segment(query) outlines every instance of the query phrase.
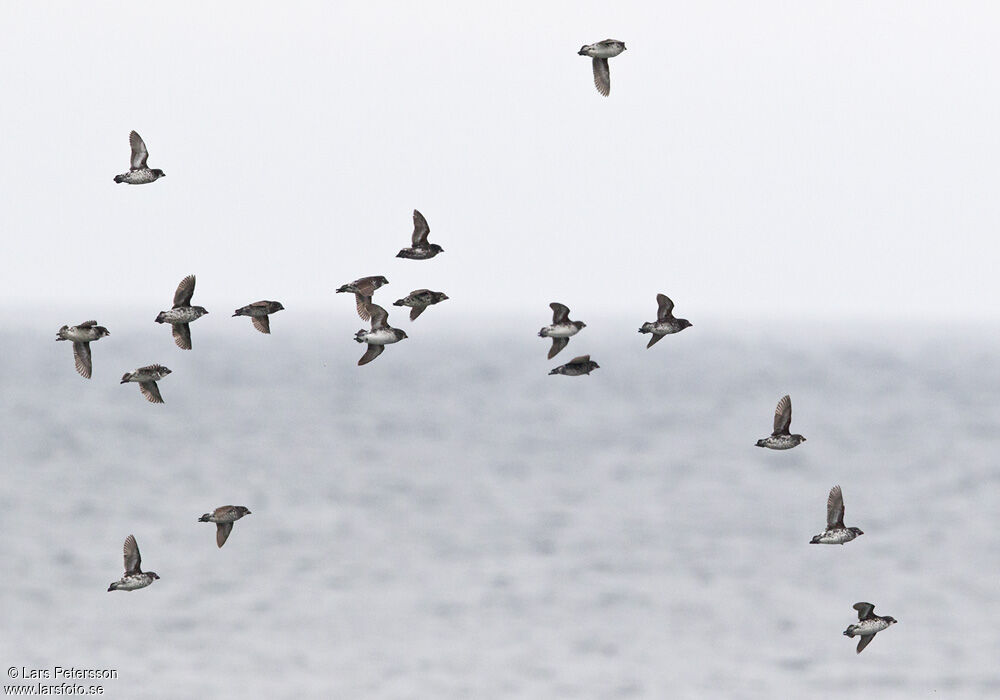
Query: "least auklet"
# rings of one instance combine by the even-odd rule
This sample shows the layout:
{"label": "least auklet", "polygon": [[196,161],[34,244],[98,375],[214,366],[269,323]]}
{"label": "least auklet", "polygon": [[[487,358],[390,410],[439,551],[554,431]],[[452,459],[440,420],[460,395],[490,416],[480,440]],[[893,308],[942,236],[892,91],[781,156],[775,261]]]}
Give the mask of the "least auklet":
{"label": "least auklet", "polygon": [[171,324],[175,344],[180,348],[190,350],[192,346],[189,323],[209,313],[204,307],[190,305],[194,291],[196,279],[194,275],[188,275],[179,284],[175,292],[172,309],[168,311],[160,311],[154,322]]}
{"label": "least auklet", "polygon": [[161,396],[156,382],[171,373],[172,371],[166,367],[158,364],[155,364],[139,368],[132,372],[124,374],[120,384],[135,382],[139,384],[140,392],[149,402],[161,404],[164,402]]}
{"label": "least auklet", "polygon": [[569,338],[573,336],[587,325],[581,321],[570,321],[568,317],[570,312],[569,308],[559,302],[554,302],[549,305],[553,312],[553,319],[551,325],[541,328],[538,333],[539,337],[552,337],[552,345],[546,358],[551,359],[561,351],[569,343]]}
{"label": "least auklet", "polygon": [[600,366],[595,362],[590,360],[590,355],[583,355],[572,359],[567,363],[551,370],[548,375],[562,375],[571,376],[588,375]]}
{"label": "least auklet", "polygon": [[617,40],[607,39],[596,43],[582,46],[577,55],[592,57],[593,61],[594,84],[600,94],[606,97],[610,94],[610,76],[608,59],[619,55],[626,50],[625,44]]}
{"label": "least auklet", "polygon": [[799,434],[790,434],[791,410],[790,396],[786,395],[779,400],[775,410],[772,436],[758,440],[755,446],[778,450],[785,450],[790,449],[806,441],[806,438]]}
{"label": "least auklet", "polygon": [[216,508],[212,513],[203,514],[199,519],[199,522],[211,522],[217,524],[217,546],[220,548],[224,545],[233,527],[233,523],[246,515],[252,514],[250,510],[244,506],[237,506],[227,505]]}
{"label": "least auklet", "polygon": [[160,578],[154,571],[142,572],[140,567],[141,558],[134,535],[130,535],[125,539],[123,549],[125,571],[120,580],[111,583],[108,588],[108,592],[119,590],[132,591],[149,586],[155,580]]}
{"label": "least auklet", "polygon": [[414,321],[428,306],[436,304],[449,298],[446,294],[425,289],[419,289],[410,292],[407,296],[394,302],[393,306],[404,306],[411,307],[410,316],[410,320]]}
{"label": "least auklet", "polygon": [[346,284],[337,289],[337,293],[347,292],[354,293],[356,300],[356,307],[359,317],[363,320],[369,320],[370,316],[367,310],[367,306],[372,300],[373,295],[376,290],[382,286],[388,284],[388,280],[383,276],[371,276],[358,279],[350,283]]}
{"label": "least auklet", "polygon": [[270,334],[269,321],[269,315],[285,309],[280,302],[273,301],[261,300],[247,305],[235,310],[233,317],[240,316],[246,316],[250,317],[253,325],[257,330],[264,334]]}
{"label": "least auklet", "polygon": [[429,259],[444,251],[440,245],[429,243],[427,239],[429,234],[429,227],[425,218],[416,208],[413,213],[414,230],[412,234],[411,247],[401,249],[396,257],[417,260]]}
{"label": "least auklet", "polygon": [[851,625],[842,633],[850,638],[860,636],[855,653],[860,654],[864,649],[874,638],[877,633],[897,623],[897,620],[890,616],[878,616],[874,614],[874,605],[866,602],[858,602],[852,606],[858,613],[859,623]]}
{"label": "least auklet", "polygon": [[367,364],[379,356],[383,351],[385,345],[398,342],[408,337],[404,331],[390,327],[387,321],[388,316],[386,310],[370,302],[367,306],[367,311],[371,319],[371,331],[360,330],[356,333],[355,340],[360,343],[368,343],[368,348],[358,362],[359,366]]}
{"label": "least auklet", "polygon": [[666,335],[677,333],[693,325],[686,319],[677,319],[673,315],[674,302],[664,294],[657,294],[656,298],[658,303],[657,322],[644,322],[638,332],[642,334],[649,333],[653,335],[647,345],[647,349],[650,348]]}
{"label": "least auklet", "polygon": [[813,537],[810,543],[835,544],[842,544],[851,541],[864,534],[858,527],[845,527],[843,519],[845,511],[841,487],[837,485],[832,488],[828,496],[827,511],[827,526],[824,532]]}
{"label": "least auklet", "polygon": [[96,320],[90,320],[74,326],[62,326],[57,333],[56,341],[72,340],[76,371],[84,378],[91,378],[92,370],[92,361],[90,343],[111,334],[106,327],[98,326]]}
{"label": "least auklet", "polygon": [[123,183],[136,185],[150,183],[160,178],[165,177],[165,173],[159,169],[152,169],[147,166],[148,151],[142,139],[134,129],[129,136],[131,150],[130,171],[115,176],[114,181],[118,183]]}

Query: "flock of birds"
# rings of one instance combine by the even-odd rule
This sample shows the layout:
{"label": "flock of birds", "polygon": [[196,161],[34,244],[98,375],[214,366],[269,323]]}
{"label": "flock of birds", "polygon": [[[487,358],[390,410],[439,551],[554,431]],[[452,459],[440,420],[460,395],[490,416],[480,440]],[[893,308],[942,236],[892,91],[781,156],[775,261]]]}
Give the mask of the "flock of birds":
{"label": "flock of birds", "polygon": [[[368,346],[357,365],[365,365],[377,358],[386,347],[409,337],[404,331],[390,326],[386,309],[373,302],[375,292],[389,282],[384,276],[367,276],[342,285],[336,292],[354,294],[359,318],[370,322],[370,330],[358,330],[354,340]],[[196,279],[191,274],[180,281],[174,295],[172,308],[157,315],[154,322],[170,324],[175,344],[183,350],[192,350],[190,323],[209,313],[204,307],[192,305]],[[57,333],[57,340],[71,340],[77,373],[91,379],[92,361],[90,343],[110,335],[108,329],[92,320],[72,326],[63,326]],[[845,544],[864,534],[858,527],[845,527],[843,494],[839,484],[828,492],[826,530],[812,538],[811,544]],[[551,361],[587,324],[569,319],[570,309],[562,303],[552,302],[552,323],[540,329],[538,336],[553,340],[547,356]],[[153,571],[142,571],[140,553],[134,536],[130,534],[125,540],[123,549],[125,572],[119,580],[110,584],[108,591],[122,590],[131,591],[146,587],[160,577]],[[780,399],[775,410],[772,434],[755,442],[756,446],[776,450],[792,449],[806,441],[805,436],[790,433],[792,399],[787,395]],[[592,58],[595,87],[602,96],[610,95],[609,59],[627,50],[623,42],[610,39],[581,47],[579,54]],[[690,321],[673,316],[674,302],[664,294],[657,294],[657,320],[641,324],[639,334],[650,334],[647,350],[664,337],[691,327]],[[874,638],[877,633],[898,622],[893,617],[874,615],[874,604],[859,601],[852,607],[858,612],[858,623],[849,625],[843,634],[849,637],[860,637],[856,650],[859,654]],[[140,135],[133,130],[130,134],[131,157],[130,170],[113,178],[116,183],[147,184],[166,176],[162,170],[147,167],[148,151]],[[411,245],[400,250],[396,257],[414,260],[428,260],[445,251],[441,246],[428,241],[430,230],[425,217],[414,209]],[[153,403],[164,403],[156,382],[172,372],[161,364],[153,364],[125,373],[120,383],[136,382],[145,399]],[[199,517],[199,522],[216,523],[216,545],[221,548],[231,533],[234,522],[252,512],[244,506],[225,505]],[[269,316],[285,308],[280,302],[261,300],[236,309],[233,316],[247,316],[258,331],[270,335]],[[415,321],[428,307],[449,299],[445,293],[418,288],[392,305],[410,308],[410,320]],[[588,375],[600,366],[588,355],[581,355],[551,370],[548,374],[572,376]]]}

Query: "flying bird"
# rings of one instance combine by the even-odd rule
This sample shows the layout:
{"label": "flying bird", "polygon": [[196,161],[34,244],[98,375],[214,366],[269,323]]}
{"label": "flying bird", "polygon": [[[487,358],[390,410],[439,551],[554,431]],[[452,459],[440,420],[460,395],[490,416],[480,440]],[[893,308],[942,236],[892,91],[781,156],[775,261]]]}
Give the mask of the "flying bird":
{"label": "flying bird", "polygon": [[368,343],[368,348],[358,362],[359,366],[367,364],[379,356],[383,351],[385,345],[398,342],[408,337],[404,331],[390,327],[387,320],[388,316],[386,310],[377,305],[371,303],[366,306],[371,319],[371,331],[358,330],[355,337],[356,343]]}
{"label": "flying bird", "polygon": [[269,315],[285,309],[280,302],[273,301],[261,300],[247,305],[235,310],[233,317],[242,316],[246,316],[250,317],[253,325],[257,330],[264,334],[270,334],[269,321]]}
{"label": "flying bird", "polygon": [[419,289],[410,292],[407,296],[394,302],[393,306],[403,306],[410,307],[410,320],[414,321],[428,306],[436,304],[449,298],[446,294],[425,289]]}
{"label": "flying bird", "polygon": [[790,449],[806,441],[806,438],[799,434],[790,434],[791,415],[792,411],[790,397],[786,395],[779,400],[775,410],[772,434],[766,438],[760,439],[756,442],[756,446],[777,450],[785,450]]}
{"label": "flying bird", "polygon": [[130,171],[115,176],[114,181],[118,183],[123,183],[135,185],[151,183],[166,175],[161,169],[152,169],[147,166],[148,151],[142,139],[134,129],[129,136],[131,150]]}
{"label": "flying bird", "polygon": [[158,364],[154,364],[136,369],[133,372],[125,373],[120,383],[135,382],[139,384],[139,389],[142,394],[149,402],[160,404],[164,403],[156,382],[171,373],[172,371],[166,367]]}
{"label": "flying bird", "polygon": [[652,334],[646,349],[650,348],[666,335],[677,333],[693,325],[686,319],[678,319],[673,316],[674,304],[670,298],[663,294],[657,294],[656,298],[658,304],[657,321],[643,323],[638,332],[642,334]]}
{"label": "flying bird", "polygon": [[552,344],[546,358],[551,359],[567,346],[570,338],[587,326],[581,321],[571,321],[568,317],[570,312],[569,308],[559,302],[554,302],[549,305],[553,312],[553,319],[551,325],[541,328],[538,334],[541,337],[552,337]]}
{"label": "flying bird", "polygon": [[160,312],[155,319],[156,323],[170,323],[175,343],[179,348],[190,350],[192,346],[189,323],[209,313],[204,307],[191,305],[196,280],[195,275],[188,275],[179,284],[175,292],[172,309]]}
{"label": "flying bird", "polygon": [[842,634],[850,638],[860,636],[855,653],[860,654],[873,639],[877,633],[897,623],[897,620],[890,616],[878,616],[874,614],[874,605],[866,602],[858,602],[852,606],[858,613],[859,623],[850,625]]}
{"label": "flying bird", "polygon": [[608,59],[619,55],[626,50],[625,44],[619,40],[607,39],[596,43],[582,46],[577,55],[592,57],[594,80],[595,87],[600,94],[606,97],[610,94],[610,76]]}
{"label": "flying bird", "polygon": [[600,366],[595,362],[590,360],[590,355],[584,355],[572,359],[567,363],[551,370],[548,375],[562,375],[571,376],[588,375]]}
{"label": "flying bird", "polygon": [[366,321],[371,318],[367,309],[367,305],[371,303],[374,292],[382,286],[388,284],[388,280],[383,276],[370,276],[358,279],[350,283],[345,284],[336,290],[337,293],[354,293],[356,300],[356,307],[358,315],[361,319]]}
{"label": "flying bird", "polygon": [[411,247],[401,249],[396,257],[417,260],[429,259],[444,251],[440,245],[429,243],[427,239],[430,231],[427,221],[421,213],[415,209],[413,213],[414,230],[412,234]]}
{"label": "flying bird", "polygon": [[824,532],[813,537],[810,543],[833,544],[842,544],[851,541],[864,534],[858,527],[845,527],[844,522],[845,509],[841,487],[837,485],[832,488],[828,496],[827,509],[827,526]]}
{"label": "flying bird", "polygon": [[237,506],[227,505],[216,508],[212,513],[205,513],[199,518],[199,522],[211,522],[217,524],[217,533],[216,537],[217,545],[220,548],[224,545],[233,527],[233,523],[246,515],[252,514],[250,510],[244,506]]}
{"label": "flying bird", "polygon": [[76,371],[83,377],[90,379],[92,374],[92,361],[90,343],[111,334],[106,327],[99,326],[95,320],[90,320],[74,326],[62,326],[57,333],[56,341],[72,341]]}
{"label": "flying bird", "polygon": [[134,535],[130,535],[125,539],[123,548],[125,572],[119,580],[111,583],[107,592],[118,590],[132,591],[149,586],[155,580],[160,578],[154,571],[142,572],[140,567],[141,558]]}

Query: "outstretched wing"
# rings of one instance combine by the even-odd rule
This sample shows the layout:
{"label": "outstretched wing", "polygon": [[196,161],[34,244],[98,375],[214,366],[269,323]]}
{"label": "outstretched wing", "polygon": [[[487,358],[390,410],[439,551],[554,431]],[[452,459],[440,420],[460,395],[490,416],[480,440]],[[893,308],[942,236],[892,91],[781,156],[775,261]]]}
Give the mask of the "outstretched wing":
{"label": "outstretched wing", "polygon": [[869,645],[876,635],[872,634],[873,635],[863,635],[859,637],[859,639],[856,650],[856,653],[859,654]]}
{"label": "outstretched wing", "polygon": [[174,308],[190,306],[194,291],[196,279],[195,275],[187,275],[179,284],[175,292],[173,303]]}
{"label": "outstretched wing", "polygon": [[130,170],[135,170],[145,168],[148,156],[148,151],[142,139],[135,130],[130,132],[129,139],[131,150]]}
{"label": "outstretched wing", "polygon": [[233,522],[228,522],[224,523],[217,523],[217,545],[220,549],[223,546],[232,530],[233,526]]}
{"label": "outstretched wing", "polygon": [[269,323],[269,317],[265,315],[266,316],[259,316],[251,317],[252,323],[255,328],[262,333],[266,334],[270,334]]}
{"label": "outstretched wing", "polygon": [[832,488],[828,496],[827,511],[827,529],[839,528],[843,528],[844,507],[841,487],[838,485]]}
{"label": "outstretched wing", "polygon": [[658,311],[657,316],[658,321],[664,321],[673,318],[672,311],[674,307],[674,304],[670,298],[663,294],[657,294]]}
{"label": "outstretched wing", "polygon": [[413,214],[414,230],[412,236],[412,247],[425,247],[427,244],[427,240],[429,233],[429,227],[425,218],[418,210],[414,209]]}
{"label": "outstretched wing", "polygon": [[609,65],[606,58],[595,58],[592,59],[594,78],[594,84],[600,94],[606,97],[610,94],[610,78]]}
{"label": "outstretched wing", "polygon": [[859,621],[863,621],[874,616],[874,605],[866,602],[858,602],[852,606],[858,613]]}
{"label": "outstretched wing", "polygon": [[569,339],[564,337],[552,337],[552,345],[547,355],[548,359],[551,359],[567,346]]}
{"label": "outstretched wing", "polygon": [[89,320],[82,323],[77,324],[77,328],[88,328],[96,326],[97,324],[96,320]]}
{"label": "outstretched wing", "polygon": [[358,362],[358,366],[364,365],[370,362],[379,356],[384,351],[384,345],[369,345],[366,351]]}
{"label": "outstretched wing", "polygon": [[73,341],[73,347],[76,371],[84,378],[91,378],[92,368],[92,360],[89,342],[81,342]]}
{"label": "outstretched wing", "polygon": [[653,333],[647,345],[647,349],[651,347],[665,336]]}
{"label": "outstretched wing", "polygon": [[573,358],[568,364],[572,365],[579,364],[585,364],[590,362],[590,354]]}
{"label": "outstretched wing", "polygon": [[792,408],[789,394],[785,395],[779,401],[775,410],[773,428],[774,426],[773,435],[790,434],[790,425]]}
{"label": "outstretched wing", "polygon": [[172,328],[172,333],[176,344],[179,348],[188,350],[192,349],[190,330],[189,324],[185,323],[181,323],[179,324],[171,324]]}
{"label": "outstretched wing", "polygon": [[356,306],[357,312],[360,318],[365,321],[369,320],[371,318],[368,309],[368,305],[372,299],[371,295],[363,295],[359,293],[355,293],[356,301]]}
{"label": "outstretched wing", "polygon": [[131,534],[125,539],[123,547],[125,573],[128,574],[140,572],[141,556],[134,536]]}
{"label": "outstretched wing", "polygon": [[570,311],[568,307],[560,303],[554,302],[549,305],[553,312],[553,325],[566,322]]}
{"label": "outstretched wing", "polygon": [[388,327],[387,322],[388,315],[386,310],[380,306],[372,303],[367,303],[367,310],[371,317],[371,330],[376,330],[386,328]]}
{"label": "outstretched wing", "polygon": [[424,306],[418,306],[416,307],[411,307],[410,313],[409,317],[412,322],[428,307]]}
{"label": "outstretched wing", "polygon": [[139,387],[142,394],[149,402],[159,404],[164,403],[157,385],[156,382],[151,381],[149,382],[139,382]]}

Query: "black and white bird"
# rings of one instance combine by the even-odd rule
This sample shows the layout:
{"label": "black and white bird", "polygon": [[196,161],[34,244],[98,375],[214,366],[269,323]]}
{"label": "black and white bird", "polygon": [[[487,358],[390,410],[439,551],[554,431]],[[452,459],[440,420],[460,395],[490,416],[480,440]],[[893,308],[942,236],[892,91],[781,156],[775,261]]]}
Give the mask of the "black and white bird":
{"label": "black and white bird", "polygon": [[355,337],[356,343],[368,343],[368,348],[358,362],[359,366],[367,364],[376,358],[383,352],[385,345],[396,343],[408,337],[406,333],[399,329],[393,328],[388,325],[388,315],[385,309],[375,304],[367,304],[367,310],[371,319],[371,330],[358,330]]}
{"label": "black and white bird", "polygon": [[192,346],[189,323],[209,313],[204,307],[191,305],[196,281],[195,275],[188,275],[179,284],[175,292],[172,309],[165,311],[161,311],[155,319],[155,323],[170,323],[175,343],[179,348],[190,350]]}
{"label": "black and white bird", "polygon": [[141,556],[134,536],[130,534],[125,540],[123,548],[125,572],[119,580],[111,583],[108,588],[108,592],[119,590],[131,591],[147,587],[155,580],[160,578],[154,571],[145,572],[141,571]]}
{"label": "black and white bird", "polygon": [[250,317],[253,325],[258,331],[264,334],[270,334],[269,319],[269,315],[285,309],[280,302],[273,301],[261,300],[247,305],[235,310],[233,317],[242,316]]}
{"label": "black and white bird", "polygon": [[122,384],[132,382],[138,383],[140,391],[145,398],[150,402],[160,404],[164,403],[156,382],[171,373],[171,370],[164,366],[158,364],[154,364],[136,369],[133,372],[125,373],[120,383]]}
{"label": "black and white bird", "polygon": [[411,247],[401,249],[396,257],[417,260],[429,259],[444,251],[440,245],[428,243],[428,237],[430,230],[426,220],[416,208],[413,213],[414,230],[412,234]]}
{"label": "black and white bird", "polygon": [[90,343],[111,334],[106,327],[99,326],[95,320],[90,320],[74,326],[62,326],[57,333],[56,341],[72,341],[76,371],[84,378],[91,378],[92,372],[92,360]]}
{"label": "black and white bird", "polygon": [[845,527],[844,522],[845,509],[841,487],[837,485],[832,488],[828,496],[827,509],[827,526],[824,532],[813,537],[809,543],[834,544],[842,544],[851,541],[864,534],[858,527]]}
{"label": "black and white bird", "polygon": [[806,441],[806,438],[799,434],[790,434],[790,425],[792,412],[790,396],[786,395],[779,400],[775,410],[772,434],[766,438],[760,439],[756,442],[756,446],[777,450],[785,450],[790,449]]}
{"label": "black and white bird", "polygon": [[410,307],[410,320],[414,321],[428,306],[436,304],[449,298],[445,293],[433,291],[428,289],[419,289],[410,292],[407,296],[394,302],[393,306],[403,306]]}
{"label": "black and white bird", "polygon": [[211,522],[217,525],[217,545],[220,549],[225,543],[232,530],[234,521],[252,513],[246,506],[237,506],[227,505],[216,508],[212,513],[205,513],[199,518],[199,522]]}
{"label": "black and white bird", "polygon": [[370,316],[366,306],[372,302],[373,295],[376,290],[382,286],[388,284],[388,280],[383,276],[367,276],[343,285],[335,291],[338,293],[354,293],[356,300],[356,307],[359,317],[363,320],[369,320]]}
{"label": "black and white bird", "polygon": [[594,370],[600,367],[598,364],[590,359],[590,355],[583,355],[572,359],[567,363],[551,370],[548,375],[562,375],[571,376],[588,375]]}
{"label": "black and white bird", "polygon": [[842,633],[851,639],[856,636],[860,637],[856,650],[857,655],[861,653],[874,638],[877,633],[886,629],[898,621],[890,616],[878,616],[874,614],[874,605],[866,602],[858,602],[852,606],[858,613],[859,622],[851,625]]}
{"label": "black and white bird", "polygon": [[161,169],[152,169],[147,166],[148,151],[142,139],[134,129],[129,136],[131,150],[130,171],[115,176],[114,181],[118,183],[123,183],[135,185],[151,183],[166,175]]}
{"label": "black and white bird", "polygon": [[693,325],[686,319],[677,319],[673,315],[674,304],[670,298],[663,294],[657,294],[656,298],[658,304],[657,321],[643,323],[638,332],[642,334],[652,334],[646,348],[650,348],[666,335],[677,333]]}
{"label": "black and white bird", "polygon": [[610,94],[610,76],[608,59],[619,55],[627,49],[623,41],[607,39],[596,43],[582,46],[578,53],[580,55],[592,57],[594,84],[600,94],[606,97]]}
{"label": "black and white bird", "polygon": [[560,303],[554,302],[549,305],[553,312],[553,319],[551,324],[540,329],[538,336],[552,338],[552,344],[546,358],[551,359],[567,346],[570,337],[575,335],[587,325],[581,321],[569,321],[570,308]]}

